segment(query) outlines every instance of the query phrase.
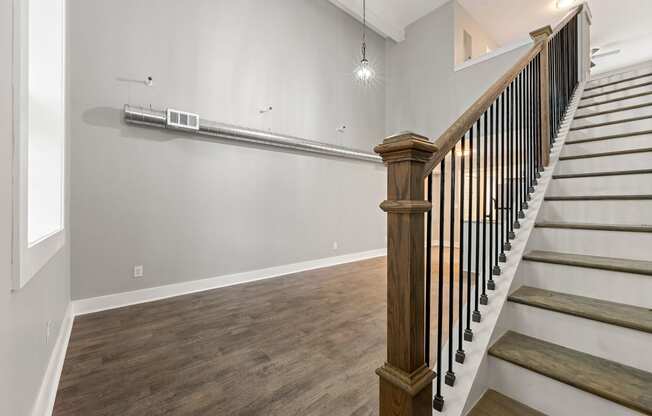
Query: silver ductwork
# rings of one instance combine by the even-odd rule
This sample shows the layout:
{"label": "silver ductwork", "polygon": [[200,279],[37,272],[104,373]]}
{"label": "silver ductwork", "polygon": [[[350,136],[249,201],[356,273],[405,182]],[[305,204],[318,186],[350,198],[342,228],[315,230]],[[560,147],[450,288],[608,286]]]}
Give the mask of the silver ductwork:
{"label": "silver ductwork", "polygon": [[308,152],[331,156],[381,163],[383,162],[380,157],[372,153],[324,143],[268,132],[225,124],[211,121],[200,118],[198,131],[187,131],[169,126],[167,120],[167,112],[163,110],[157,110],[125,105],[124,110],[124,121],[130,124],[182,131],[192,134],[198,134],[202,136],[265,145],[292,150]]}

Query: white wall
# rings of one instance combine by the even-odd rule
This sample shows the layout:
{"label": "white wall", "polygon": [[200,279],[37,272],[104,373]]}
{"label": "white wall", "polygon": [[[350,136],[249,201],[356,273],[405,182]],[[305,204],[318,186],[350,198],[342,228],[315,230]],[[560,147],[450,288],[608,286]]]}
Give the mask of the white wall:
{"label": "white wall", "polygon": [[463,6],[456,1],[453,1],[454,9],[454,37],[455,49],[454,47],[455,58],[454,63],[458,65],[465,62],[464,49],[464,33],[465,31],[472,36],[472,54],[471,58],[474,59],[496,49],[500,46],[481,25],[478,21],[473,18]]}
{"label": "white wall", "polygon": [[[190,137],[182,134],[125,125],[120,116],[124,103],[162,108],[169,106],[196,112],[208,119],[278,132],[370,151],[384,136],[385,84],[367,90],[355,84],[351,73],[359,60],[360,24],[325,0],[287,0],[255,1],[199,0],[189,4],[165,0],[128,1],[71,0],[69,5],[72,160],[72,297],[79,299],[381,248],[385,245],[385,216],[377,206],[385,197],[385,169],[382,165]],[[369,35],[368,54],[384,77],[384,42],[379,36]],[[119,78],[143,79],[152,74],[155,87],[122,82]],[[145,278],[132,279],[133,266],[144,264]],[[270,104],[275,109],[262,117],[257,110]],[[340,124],[347,124],[346,134],[335,133]]]}
{"label": "white wall", "polygon": [[[0,399],[0,415],[22,416],[29,415],[35,400],[70,297],[69,247],[64,247],[23,289],[11,292],[12,179],[12,132],[11,123],[0,123]],[[0,0],[0,53],[3,58],[0,62],[0,112],[3,120],[11,120],[13,111],[12,102],[12,0]],[[51,321],[51,336],[46,344],[46,324]]]}

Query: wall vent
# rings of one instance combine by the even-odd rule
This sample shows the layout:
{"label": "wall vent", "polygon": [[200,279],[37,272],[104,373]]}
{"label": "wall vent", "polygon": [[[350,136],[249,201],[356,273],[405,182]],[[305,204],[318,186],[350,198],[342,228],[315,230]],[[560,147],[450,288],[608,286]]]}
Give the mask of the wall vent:
{"label": "wall vent", "polygon": [[167,126],[177,129],[199,131],[199,117],[197,114],[171,109],[167,109]]}

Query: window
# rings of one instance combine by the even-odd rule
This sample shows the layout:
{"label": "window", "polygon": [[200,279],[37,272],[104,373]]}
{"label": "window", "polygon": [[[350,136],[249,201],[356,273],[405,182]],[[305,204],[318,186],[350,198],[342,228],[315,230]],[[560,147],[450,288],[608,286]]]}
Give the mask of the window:
{"label": "window", "polygon": [[23,287],[64,244],[64,216],[65,204],[64,193],[65,171],[65,72],[65,0],[14,0],[14,112],[13,116],[15,148],[14,157],[14,235],[12,251],[12,259],[15,290]]}

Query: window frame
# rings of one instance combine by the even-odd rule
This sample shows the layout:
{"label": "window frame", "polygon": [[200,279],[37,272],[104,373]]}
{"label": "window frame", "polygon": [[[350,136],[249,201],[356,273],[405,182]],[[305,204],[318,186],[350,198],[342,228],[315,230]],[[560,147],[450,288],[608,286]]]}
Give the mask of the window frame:
{"label": "window frame", "polygon": [[12,290],[22,289],[66,244],[67,213],[66,206],[66,191],[67,171],[66,166],[67,150],[66,71],[66,22],[67,0],[61,0],[61,89],[61,131],[56,134],[61,134],[61,159],[59,163],[61,177],[60,204],[61,202],[59,228],[30,243],[28,234],[29,218],[28,204],[29,192],[28,184],[29,178],[29,104],[29,0],[13,0],[12,5],[13,44],[12,59],[12,116],[13,138],[12,171],[12,233]]}

